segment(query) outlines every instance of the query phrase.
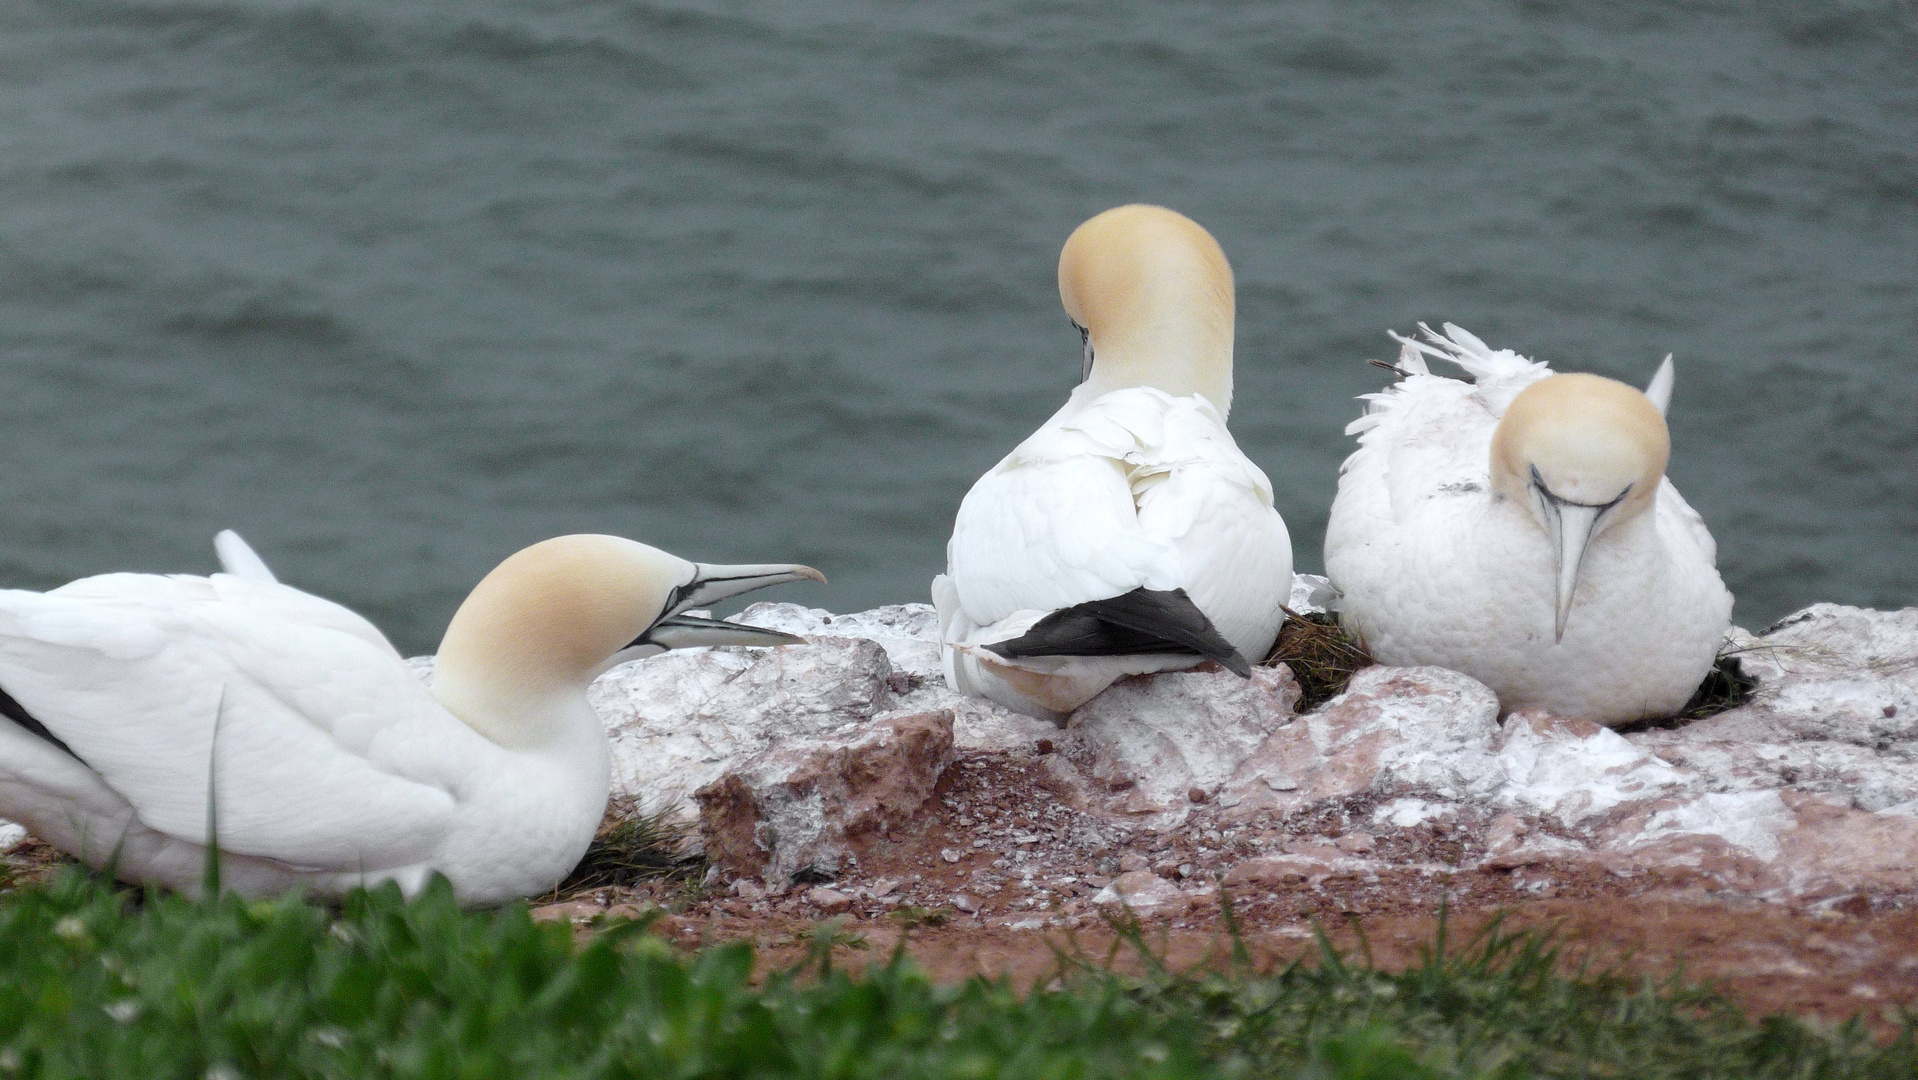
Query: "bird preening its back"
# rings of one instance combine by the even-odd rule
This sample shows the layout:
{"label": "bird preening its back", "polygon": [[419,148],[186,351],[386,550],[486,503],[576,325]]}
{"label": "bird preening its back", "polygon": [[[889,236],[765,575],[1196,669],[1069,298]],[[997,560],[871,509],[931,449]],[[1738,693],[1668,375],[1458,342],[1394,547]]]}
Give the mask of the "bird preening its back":
{"label": "bird preening its back", "polygon": [[1230,265],[1210,234],[1186,217],[1161,207],[1134,205],[1109,210],[1080,225],[1061,250],[1058,279],[1062,304],[1083,338],[1082,381],[1059,411],[976,483],[961,504],[948,547],[948,569],[932,583],[951,687],[1041,718],[1060,718],[1122,676],[1185,668],[1213,660],[1242,675],[1265,656],[1276,635],[1291,581],[1291,544],[1265,475],[1238,449],[1225,426],[1232,399],[1234,295]]}
{"label": "bird preening its back", "polygon": [[[1420,342],[1403,337],[1396,384],[1368,397],[1367,413],[1348,427],[1361,444],[1344,464],[1324,543],[1327,574],[1342,593],[1341,619],[1383,664],[1436,664],[1470,675],[1494,689],[1506,710],[1535,706],[1609,725],[1673,714],[1687,702],[1709,670],[1728,626],[1732,601],[1715,569],[1715,543],[1701,519],[1664,475],[1671,444],[1664,417],[1674,380],[1669,356],[1644,392],[1598,375],[1560,374],[1449,325]],[[1470,383],[1431,374],[1426,357],[1453,362],[1473,377]]]}
{"label": "bird preening its back", "polygon": [[372,624],[346,608],[285,585],[230,531],[216,543],[226,572],[210,576],[113,574],[83,579],[47,593],[0,590],[0,815],[95,867],[111,864],[128,879],[192,890],[200,883],[216,825],[222,882],[250,895],[294,889],[334,895],[389,879],[410,893],[441,872],[464,902],[492,902],[549,890],[577,863],[601,820],[609,794],[607,735],[584,696],[591,679],[614,663],[688,645],[778,645],[800,640],[780,633],[684,614],[714,601],[780,582],[823,577],[803,565],[699,565],[624,538],[586,534],[555,538],[515,553],[482,580],[450,620],[429,689]]}

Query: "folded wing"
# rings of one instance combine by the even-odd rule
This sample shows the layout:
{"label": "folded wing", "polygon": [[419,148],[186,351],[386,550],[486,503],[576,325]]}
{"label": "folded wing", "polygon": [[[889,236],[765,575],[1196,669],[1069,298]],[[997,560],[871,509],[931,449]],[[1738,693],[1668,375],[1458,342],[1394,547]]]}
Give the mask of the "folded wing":
{"label": "folded wing", "polygon": [[141,824],[193,844],[207,838],[209,797],[216,804],[221,848],[305,868],[372,871],[417,862],[434,851],[452,819],[461,761],[484,752],[483,739],[445,713],[382,638],[377,644],[350,630],[358,616],[286,586],[225,576],[212,579],[121,574],[90,579],[51,593],[0,592],[0,686],[24,715],[129,805]]}

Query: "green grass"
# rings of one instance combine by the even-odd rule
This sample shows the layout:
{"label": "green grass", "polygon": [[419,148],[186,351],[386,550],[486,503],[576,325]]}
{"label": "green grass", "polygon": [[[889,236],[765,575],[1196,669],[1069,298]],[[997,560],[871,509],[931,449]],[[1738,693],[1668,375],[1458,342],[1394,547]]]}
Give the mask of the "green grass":
{"label": "green grass", "polygon": [[73,868],[49,882],[0,895],[0,1077],[635,1077],[1036,1078],[1269,1076],[1330,1078],[1521,1077],[1913,1077],[1918,1066],[1910,1030],[1894,1045],[1873,1045],[1858,1027],[1822,1028],[1786,1019],[1753,1022],[1702,990],[1563,975],[1541,938],[1491,932],[1460,951],[1401,974],[1380,973],[1325,951],[1318,962],[1273,975],[1149,973],[1129,979],[1078,966],[1056,988],[1023,993],[1000,981],[936,985],[899,957],[852,977],[830,965],[830,945],[845,934],[829,927],[802,968],[755,979],[752,949],[736,943],[682,955],[633,922],[610,927],[582,946],[566,926],[534,923],[519,904],[493,912],[461,912],[442,884],[409,903],[391,889],[357,895],[337,910],[296,900],[195,902],[172,894],[130,892]]}

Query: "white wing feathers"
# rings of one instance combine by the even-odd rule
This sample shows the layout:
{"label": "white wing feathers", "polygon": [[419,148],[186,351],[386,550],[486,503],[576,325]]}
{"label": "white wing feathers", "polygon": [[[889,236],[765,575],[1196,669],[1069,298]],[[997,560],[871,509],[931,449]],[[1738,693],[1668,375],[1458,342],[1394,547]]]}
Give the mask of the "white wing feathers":
{"label": "white wing feathers", "polygon": [[221,530],[214,539],[216,554],[224,573],[260,582],[271,584],[278,583],[278,579],[257,553],[234,530]]}
{"label": "white wing feathers", "polygon": [[1154,523],[1180,521],[1182,515],[1151,512],[1163,494],[1180,503],[1192,499],[1186,485],[1229,486],[1269,510],[1273,501],[1269,481],[1234,445],[1216,411],[1200,397],[1175,398],[1149,386],[1113,392],[1044,426],[977,482],[962,504],[948,551],[950,573],[961,604],[975,625],[990,625],[1021,611],[1051,611],[1144,588],[1164,591],[1190,585],[1177,541],[1189,522],[1170,534]]}
{"label": "white wing feathers", "polygon": [[1667,414],[1674,385],[1675,377],[1672,354],[1668,353],[1658,368],[1644,391],[1662,416]]}
{"label": "white wing feathers", "polygon": [[1445,333],[1439,334],[1422,322],[1418,326],[1428,340],[1424,343],[1392,331],[1390,335],[1408,349],[1455,364],[1472,376],[1475,383],[1484,384],[1517,379],[1522,387],[1550,372],[1545,364],[1532,361],[1509,349],[1493,350],[1477,336],[1450,322],[1443,324]]}
{"label": "white wing feathers", "polygon": [[1655,504],[1656,522],[1660,532],[1675,540],[1681,539],[1695,545],[1707,564],[1716,567],[1716,542],[1703,518],[1684,498],[1667,476],[1662,479]]}
{"label": "white wing feathers", "polygon": [[484,740],[446,714],[381,638],[377,646],[345,628],[359,619],[345,611],[317,623],[299,618],[326,601],[258,580],[119,574],[90,579],[51,593],[0,591],[0,688],[4,688],[155,830],[198,845],[207,839],[207,776],[212,766],[221,847],[302,867],[372,871],[411,864],[431,855],[451,822],[457,779],[434,762],[471,760],[471,753],[444,753],[448,740]]}

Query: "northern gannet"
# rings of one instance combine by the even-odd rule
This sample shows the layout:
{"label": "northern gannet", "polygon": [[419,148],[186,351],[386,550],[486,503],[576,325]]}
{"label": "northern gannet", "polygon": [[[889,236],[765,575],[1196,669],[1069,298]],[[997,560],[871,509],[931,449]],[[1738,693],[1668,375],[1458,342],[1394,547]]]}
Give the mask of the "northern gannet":
{"label": "northern gannet", "polygon": [[1082,381],[1062,408],[975,484],[962,502],[948,547],[948,569],[931,584],[940,622],[947,679],[952,688],[1042,719],[1059,719],[1121,677],[1190,667],[1212,659],[1245,676],[1275,640],[1291,583],[1291,544],[1266,477],[1237,447],[1224,423],[1231,404],[1234,295],[1230,265],[1212,236],[1186,217],[1161,207],[1133,205],[1107,211],[1082,224],[1065,243],[1057,272],[1063,305],[1083,339]]}
{"label": "northern gannet", "polygon": [[[1421,325],[1429,342],[1400,337],[1399,382],[1367,399],[1367,413],[1346,428],[1360,443],[1343,468],[1324,543],[1327,575],[1342,593],[1340,617],[1383,664],[1443,666],[1474,677],[1496,691],[1505,711],[1534,706],[1608,725],[1674,714],[1690,699],[1711,667],[1729,624],[1733,600],[1715,569],[1716,544],[1703,521],[1664,475],[1670,448],[1665,419],[1674,376],[1669,355],[1645,391],[1589,374],[1560,374],[1447,323],[1442,336]],[[1471,383],[1430,374],[1425,356],[1455,363],[1475,378]]]}
{"label": "northern gannet", "polygon": [[607,738],[585,695],[592,678],[615,663],[689,645],[769,645],[799,642],[788,635],[681,613],[759,587],[822,575],[798,565],[699,565],[625,538],[582,534],[548,540],[513,554],[482,580],[453,616],[440,647],[430,690],[372,624],[346,608],[282,584],[238,536],[227,531],[217,542],[225,572],[208,577],[122,573],[85,578],[49,592],[0,590],[0,815],[96,868],[110,864],[125,879],[195,891],[206,868],[209,834],[217,835],[223,885],[254,896],[292,889],[334,895],[390,879],[416,892],[434,872],[445,874],[464,903],[488,903],[548,891],[578,863],[602,818],[610,788]]}

